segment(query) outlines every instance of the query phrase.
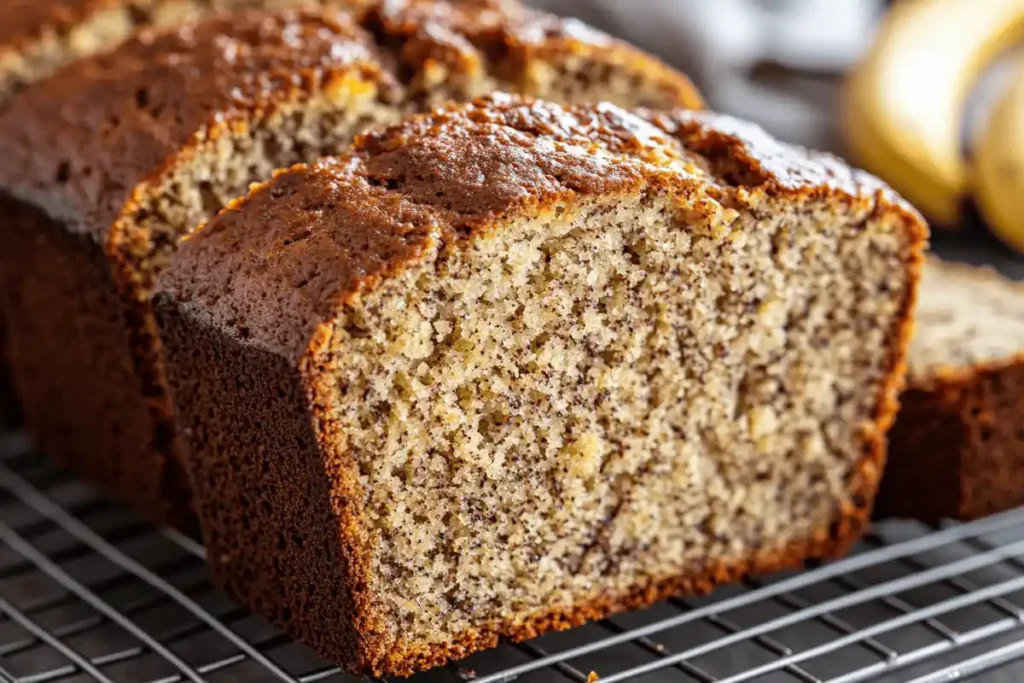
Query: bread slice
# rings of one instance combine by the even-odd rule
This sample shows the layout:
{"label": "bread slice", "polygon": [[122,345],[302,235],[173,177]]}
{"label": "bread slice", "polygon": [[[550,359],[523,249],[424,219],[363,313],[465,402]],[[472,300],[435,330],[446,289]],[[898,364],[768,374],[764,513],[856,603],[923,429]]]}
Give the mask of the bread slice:
{"label": "bread slice", "polygon": [[[188,19],[234,8],[284,6],[307,1],[302,0],[25,0],[4,7],[4,18],[0,23],[0,108],[23,88],[48,76],[69,62],[102,51],[113,49],[139,28],[168,26]],[[0,297],[0,419],[15,420],[19,412],[9,383],[6,356],[6,325]],[[356,7],[367,4],[365,0],[333,0],[332,4]]]}
{"label": "bread slice", "polygon": [[916,332],[909,351],[908,386],[901,399],[902,408],[890,438],[890,457],[876,512],[881,516],[903,516],[934,523],[944,518],[971,520],[1024,504],[1024,428],[1021,423],[1024,388],[1024,285],[1006,279],[991,269],[943,262],[931,257],[924,268]]}
{"label": "bread slice", "polygon": [[699,96],[685,77],[619,42],[510,2],[390,0],[353,14],[314,10],[222,15],[167,33],[146,32],[111,53],[75,63],[17,97],[0,121],[0,189],[13,225],[0,232],[0,264],[10,305],[12,367],[31,431],[45,451],[71,465],[157,521],[189,525],[189,493],[149,299],[153,281],[184,234],[274,169],[345,148],[355,133],[441,99],[465,98],[498,86],[562,98],[611,99],[657,106],[700,105]]}
{"label": "bread slice", "polygon": [[157,302],[180,419],[194,439],[189,463],[213,573],[229,594],[354,672],[401,676],[495,644],[499,635],[521,640],[678,593],[706,592],[716,583],[844,552],[866,522],[883,465],[884,435],[893,418],[926,228],[917,214],[873,179],[828,158],[778,144],[753,126],[712,114],[633,115],[611,105],[570,108],[498,95],[367,134],[343,158],[294,167],[255,189],[185,241],[161,280]]}

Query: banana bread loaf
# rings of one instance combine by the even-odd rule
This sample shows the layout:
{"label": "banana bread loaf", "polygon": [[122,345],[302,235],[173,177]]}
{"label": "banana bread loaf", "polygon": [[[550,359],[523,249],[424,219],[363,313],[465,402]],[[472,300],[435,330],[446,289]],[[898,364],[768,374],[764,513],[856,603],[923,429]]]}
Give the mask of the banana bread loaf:
{"label": "banana bread loaf", "polygon": [[575,23],[530,11],[512,2],[391,0],[352,13],[312,10],[222,15],[166,33],[145,32],[115,51],[72,64],[46,81],[24,90],[0,120],[0,192],[12,225],[0,233],[0,260],[9,307],[12,368],[31,431],[44,450],[71,465],[156,520],[184,526],[190,521],[188,483],[181,467],[181,443],[175,429],[149,297],[153,280],[182,236],[273,169],[342,149],[357,131],[443,99],[465,98],[500,87],[561,99],[611,99],[628,105],[699,106],[701,101],[688,80],[652,58]]}
{"label": "banana bread loaf", "polygon": [[918,314],[918,323],[908,357],[908,388],[901,397],[902,407],[890,437],[889,463],[879,497],[878,516],[901,516],[934,523],[944,518],[964,520],[978,518],[1024,504],[1024,355],[1024,286],[1003,277],[991,269],[948,263],[931,258],[924,268]]}
{"label": "banana bread loaf", "polygon": [[720,582],[844,552],[866,522],[883,465],[885,434],[893,418],[926,228],[916,213],[876,181],[833,160],[778,144],[754,127],[708,113],[632,114],[610,105],[571,108],[495,95],[469,106],[448,108],[360,138],[346,156],[291,168],[236,202],[184,242],[161,279],[156,302],[179,416],[193,440],[189,465],[213,572],[229,594],[354,672],[401,676],[495,644],[499,635],[519,640],[679,593],[703,592]]}

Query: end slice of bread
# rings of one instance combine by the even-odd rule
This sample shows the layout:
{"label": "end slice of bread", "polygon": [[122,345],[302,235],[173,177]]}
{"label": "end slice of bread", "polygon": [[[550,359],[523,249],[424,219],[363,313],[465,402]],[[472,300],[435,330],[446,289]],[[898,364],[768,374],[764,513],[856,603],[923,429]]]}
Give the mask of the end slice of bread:
{"label": "end slice of bread", "polygon": [[908,360],[908,387],[901,397],[902,408],[890,438],[890,455],[876,513],[880,516],[902,516],[934,523],[944,518],[969,520],[1024,505],[1024,382],[1024,285],[1005,278],[992,269],[943,262],[931,257],[923,272],[917,325]]}
{"label": "end slice of bread", "polygon": [[875,180],[826,157],[781,145],[754,127],[712,114],[634,115],[609,105],[572,108],[499,96],[406,121],[360,139],[347,156],[281,172],[186,240],[163,276],[156,301],[180,417],[193,439],[189,463],[214,575],[230,594],[354,672],[401,676],[494,645],[500,636],[521,640],[675,594],[707,592],[717,583],[843,553],[866,523],[883,465],[884,436],[893,419],[926,229],[918,215]]}

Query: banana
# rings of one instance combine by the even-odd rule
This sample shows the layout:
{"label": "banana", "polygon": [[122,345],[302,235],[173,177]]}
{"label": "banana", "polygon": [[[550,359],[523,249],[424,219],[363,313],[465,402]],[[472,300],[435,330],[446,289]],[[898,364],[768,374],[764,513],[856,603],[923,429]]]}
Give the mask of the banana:
{"label": "banana", "polygon": [[1007,89],[992,111],[988,124],[979,131],[974,143],[974,189],[977,206],[993,234],[1018,252],[1024,252],[1024,61],[1021,61]]}
{"label": "banana", "polygon": [[870,54],[851,74],[844,105],[844,128],[849,147],[859,163],[881,176],[937,224],[953,224],[958,217],[959,201],[969,187],[969,173],[961,148],[961,134],[966,100],[979,77],[995,57],[1024,36],[1024,0],[901,0],[888,12]]}

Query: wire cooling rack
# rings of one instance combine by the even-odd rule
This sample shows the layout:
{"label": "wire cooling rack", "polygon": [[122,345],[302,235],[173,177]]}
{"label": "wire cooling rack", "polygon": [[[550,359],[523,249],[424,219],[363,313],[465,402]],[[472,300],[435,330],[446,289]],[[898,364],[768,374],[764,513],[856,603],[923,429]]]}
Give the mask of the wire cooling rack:
{"label": "wire cooling rack", "polygon": [[[829,682],[886,681],[933,683],[975,677],[988,681],[1024,681],[1024,554],[1024,510],[970,524],[934,529],[902,523],[879,526],[847,559],[821,567],[726,587],[709,597],[673,601],[526,643],[507,645],[412,679],[413,683],[586,682],[593,671],[605,683],[628,681],[651,683]],[[254,681],[355,681],[221,595],[208,581],[201,546],[168,530],[158,529],[96,495],[91,489],[33,452],[21,433],[0,435],[0,682],[124,681],[152,683]]]}

